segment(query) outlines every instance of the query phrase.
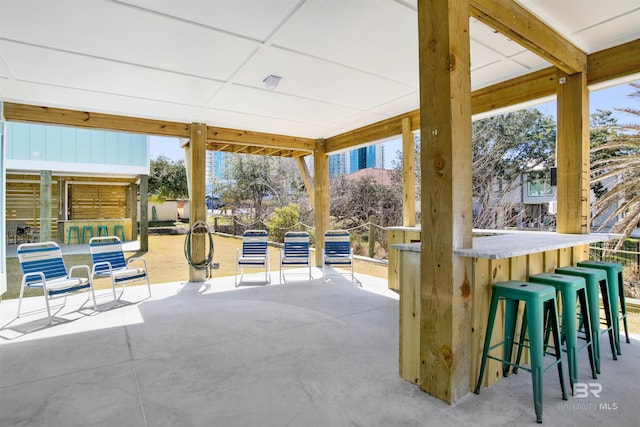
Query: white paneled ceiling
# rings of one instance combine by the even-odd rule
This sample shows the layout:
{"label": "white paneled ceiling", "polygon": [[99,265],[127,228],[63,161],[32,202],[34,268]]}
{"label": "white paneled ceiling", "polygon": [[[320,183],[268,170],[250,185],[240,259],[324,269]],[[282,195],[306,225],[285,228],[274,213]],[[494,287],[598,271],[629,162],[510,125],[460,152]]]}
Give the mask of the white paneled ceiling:
{"label": "white paneled ceiling", "polygon": [[[314,138],[327,137],[419,108],[416,0],[0,0],[0,95],[5,101],[183,122],[205,121],[209,125]],[[593,1],[581,0],[522,0],[518,1],[588,54],[640,37],[640,0]],[[549,66],[550,64],[476,20],[470,18],[472,82],[473,90]],[[261,81],[270,74],[283,77],[277,89],[269,91]]]}

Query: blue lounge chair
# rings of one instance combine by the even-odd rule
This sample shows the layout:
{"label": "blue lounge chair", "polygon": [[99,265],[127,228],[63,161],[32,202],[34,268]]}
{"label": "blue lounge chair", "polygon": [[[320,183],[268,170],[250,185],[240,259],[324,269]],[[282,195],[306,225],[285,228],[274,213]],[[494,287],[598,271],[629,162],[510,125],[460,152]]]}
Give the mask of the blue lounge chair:
{"label": "blue lounge chair", "polygon": [[[236,268],[235,287],[242,283],[243,272],[245,268],[265,268],[265,280],[266,284],[270,284],[269,270],[268,243],[268,233],[263,230],[246,230],[243,234],[242,248],[237,250],[236,257]],[[240,275],[237,273],[240,269]]]}
{"label": "blue lounge chair", "polygon": [[[138,281],[146,281],[150,298],[151,294],[150,283],[147,271],[146,261],[141,257],[132,257],[127,260],[125,260],[122,244],[119,238],[115,236],[108,236],[106,237],[97,237],[91,238],[89,244],[93,265],[92,273],[94,277],[106,277],[110,278],[113,292],[114,301],[121,299],[126,284]],[[119,296],[116,296],[116,286],[122,285],[122,289]],[[138,266],[131,266],[135,261]]]}
{"label": "blue lounge chair", "polygon": [[[82,290],[89,291],[87,302],[90,296],[93,298],[94,310],[97,309],[90,268],[86,265],[76,265],[67,271],[60,248],[55,242],[42,242],[40,243],[27,243],[19,245],[17,252],[23,274],[18,305],[17,317],[20,317],[21,307],[25,287],[42,289],[45,299],[48,317],[50,326],[53,322],[51,313],[50,300],[56,297],[64,296],[66,301],[66,297],[69,293]],[[77,270],[84,270],[87,277],[73,277],[73,273]]]}
{"label": "blue lounge chair", "polygon": [[326,268],[329,267],[349,268],[352,282],[355,282],[361,285],[359,280],[354,277],[354,264],[353,251],[350,246],[350,235],[347,231],[341,230],[330,230],[325,233],[325,246],[323,250],[323,278],[327,282],[326,275],[327,277]]}
{"label": "blue lounge chair", "polygon": [[310,241],[309,233],[305,232],[287,232],[284,237],[284,245],[283,249],[280,253],[280,282],[285,283],[284,272],[284,267],[308,267],[308,274],[309,280],[312,280],[311,270]]}

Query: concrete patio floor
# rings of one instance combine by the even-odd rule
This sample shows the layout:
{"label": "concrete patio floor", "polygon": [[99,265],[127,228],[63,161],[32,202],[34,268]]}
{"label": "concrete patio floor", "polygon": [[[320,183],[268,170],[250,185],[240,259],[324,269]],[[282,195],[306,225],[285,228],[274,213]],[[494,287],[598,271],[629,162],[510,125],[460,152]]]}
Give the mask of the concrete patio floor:
{"label": "concrete patio floor", "polygon": [[[98,291],[98,313],[89,308],[80,310],[85,294],[70,297],[65,308],[56,314],[56,325],[47,327],[43,311],[14,320],[18,300],[4,300],[0,306],[0,426],[421,426],[536,425],[529,373],[513,375],[476,395],[471,393],[451,407],[400,378],[398,371],[398,298],[381,279],[358,274],[364,287],[353,286],[348,279],[334,276],[328,284],[319,279],[266,286],[244,285],[234,289],[233,277],[214,278],[204,283],[167,283],[152,286],[153,297],[146,299],[146,285],[127,288],[123,298],[127,303],[116,308],[110,301],[110,291]],[[580,352],[579,380],[602,385],[599,397],[561,399],[555,368],[545,374],[543,424],[550,426],[636,426],[640,417],[639,391],[640,343],[635,336],[631,344],[624,343],[618,362],[605,351],[602,358],[602,373],[596,381],[589,378],[587,354]],[[41,297],[26,299],[25,308],[31,310],[45,307]],[[608,350],[608,342],[603,336],[602,348]]]}

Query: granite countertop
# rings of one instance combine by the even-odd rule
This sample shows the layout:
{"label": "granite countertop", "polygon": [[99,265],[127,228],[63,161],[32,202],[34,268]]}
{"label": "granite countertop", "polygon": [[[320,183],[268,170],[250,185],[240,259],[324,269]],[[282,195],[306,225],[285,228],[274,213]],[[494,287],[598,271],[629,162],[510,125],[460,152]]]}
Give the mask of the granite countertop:
{"label": "granite countertop", "polygon": [[[453,250],[455,255],[467,257],[497,259],[509,258],[524,255],[600,242],[607,241],[620,237],[615,234],[596,233],[583,235],[579,234],[562,234],[550,232],[534,232],[522,231],[505,234],[473,238],[473,248]],[[391,248],[400,250],[420,252],[421,248],[420,243],[407,243],[405,244],[393,244]]]}

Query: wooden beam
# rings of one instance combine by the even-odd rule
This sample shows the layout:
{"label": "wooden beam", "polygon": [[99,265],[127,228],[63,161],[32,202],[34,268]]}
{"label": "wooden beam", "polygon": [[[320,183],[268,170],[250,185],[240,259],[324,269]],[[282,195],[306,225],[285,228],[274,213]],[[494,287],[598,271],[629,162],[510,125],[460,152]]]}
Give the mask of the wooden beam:
{"label": "wooden beam", "polygon": [[640,38],[636,40],[604,50],[596,52],[588,56],[588,68],[587,83],[590,85],[604,82],[610,80],[640,73],[640,42]]}
{"label": "wooden beam", "polygon": [[[206,124],[200,123],[191,123],[191,136],[188,150],[190,159],[189,166],[190,214],[190,225],[194,231],[194,225],[203,221],[206,222],[205,185],[206,165],[206,139],[207,129]],[[207,235],[204,233],[193,232],[191,235],[191,251],[190,253],[193,263],[198,264],[202,263],[205,259],[206,255],[206,241]],[[189,268],[189,282],[204,282],[206,279],[206,270],[199,270],[190,265]]]}
{"label": "wooden beam", "polygon": [[503,108],[556,94],[556,70],[554,66],[519,77],[515,78],[477,90],[472,93],[472,114],[478,114]]}
{"label": "wooden beam", "polygon": [[329,182],[328,159],[325,149],[325,141],[320,139],[316,141],[316,148],[314,151],[314,174],[315,192],[314,201],[315,207],[314,212],[315,226],[314,235],[315,233],[316,265],[321,267],[323,262],[322,255],[324,247],[324,234],[329,228]]}
{"label": "wooden beam", "polygon": [[412,227],[416,226],[416,215],[415,202],[416,196],[415,179],[415,142],[411,127],[411,119],[407,117],[402,120],[402,148],[403,182],[403,226]]}
{"label": "wooden beam", "polygon": [[455,403],[470,391],[471,349],[471,282],[472,275],[470,259],[454,256],[454,249],[471,247],[472,235],[471,159],[472,155],[471,132],[470,49],[469,28],[469,0],[418,0],[418,20],[421,139],[421,220],[420,357],[420,388],[449,403]]}
{"label": "wooden beam", "polygon": [[559,70],[558,75],[557,116],[557,137],[556,158],[558,175],[557,192],[557,232],[562,233],[585,234],[589,233],[590,158],[589,145],[589,123],[588,90],[586,82],[586,76],[582,73],[568,75]]}
{"label": "wooden beam", "polygon": [[567,73],[587,72],[587,55],[555,30],[515,1],[511,0],[470,0],[470,15],[526,48],[530,51],[537,54],[553,65]]}
{"label": "wooden beam", "polygon": [[315,147],[315,140],[313,139],[273,134],[233,129],[224,128],[209,126],[207,129],[207,141],[218,142],[225,142],[241,144],[253,146],[306,151],[307,153],[311,154]]}
{"label": "wooden beam", "polygon": [[361,144],[380,140],[391,136],[395,136],[402,133],[402,125],[401,123],[404,118],[410,118],[415,130],[419,127],[420,119],[419,110],[415,110],[410,112],[403,114],[369,125],[347,132],[328,138],[326,144],[326,150],[327,154],[350,148],[357,144]]}
{"label": "wooden beam", "polygon": [[146,119],[90,112],[12,103],[4,103],[4,112],[6,120],[11,121],[70,126],[84,128],[110,130],[149,135],[168,136],[182,138],[188,138],[190,134],[189,125],[184,123]]}
{"label": "wooden beam", "polygon": [[296,157],[296,162],[305,186],[306,191],[308,195],[310,202],[311,208],[315,211],[315,191],[313,179],[311,175],[308,167],[303,157]]}

